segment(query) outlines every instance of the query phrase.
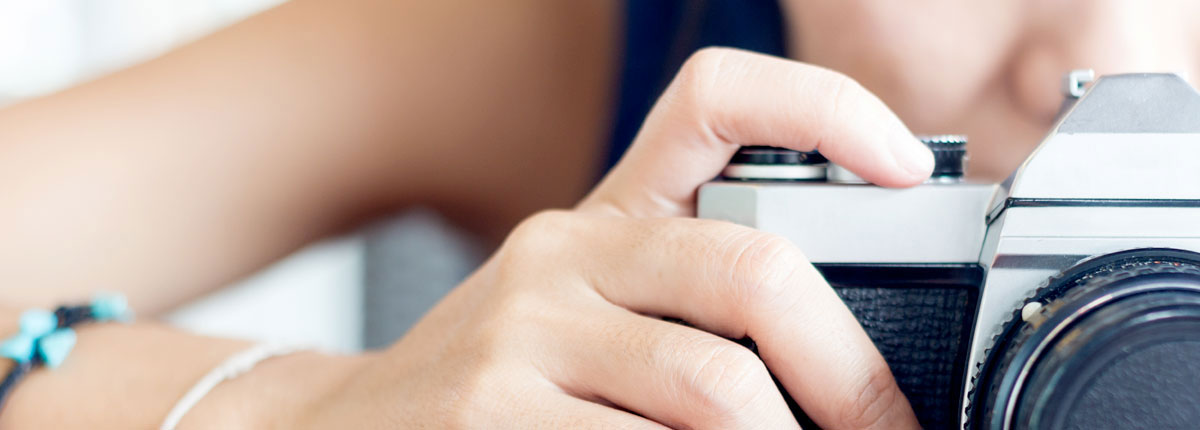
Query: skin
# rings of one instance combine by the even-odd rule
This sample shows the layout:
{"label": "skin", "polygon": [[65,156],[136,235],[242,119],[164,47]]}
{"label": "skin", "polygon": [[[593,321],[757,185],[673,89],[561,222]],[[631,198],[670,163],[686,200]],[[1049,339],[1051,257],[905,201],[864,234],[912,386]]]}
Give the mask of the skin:
{"label": "skin", "polygon": [[1200,29],[1191,24],[1200,12],[1200,4],[1183,0],[1147,3],[1122,0],[1086,1],[973,1],[925,0],[904,3],[873,0],[838,2],[792,0],[783,2],[785,17],[789,21],[791,57],[846,73],[884,100],[917,133],[961,133],[969,135],[970,176],[981,181],[1000,181],[1013,172],[1044,136],[1061,107],[1060,79],[1068,70],[1090,68],[1098,74],[1174,71],[1192,77],[1200,76]]}
{"label": "skin", "polygon": [[[649,117],[622,163],[573,209],[539,213],[520,223],[489,260],[391,349],[355,357],[305,354],[279,358],[212,392],[184,422],[184,426],[234,428],[373,427],[794,428],[766,369],[825,428],[912,428],[916,421],[881,358],[844,306],[796,249],[783,239],[724,223],[691,219],[695,188],[716,175],[739,144],[768,144],[821,152],[867,179],[884,186],[911,186],[930,170],[929,156],[908,131],[970,133],[973,176],[984,181],[1005,177],[1036,143],[1058,110],[1057,80],[1066,69],[1090,66],[1101,72],[1194,69],[1191,3],[1075,2],[862,2],[785,1],[795,62],[727,50],[705,50],[690,59]],[[569,207],[585,193],[598,163],[615,78],[617,3],[534,0],[494,3],[296,0],[156,60],[64,92],[0,111],[0,179],[7,187],[0,205],[0,256],[11,262],[0,273],[7,285],[0,297],[0,336],[15,331],[16,310],[83,297],[97,285],[123,290],[143,315],[161,311],[254,269],[311,240],[353,225],[379,212],[429,204],[496,244],[515,223],[542,207]],[[152,427],[197,377],[246,344],[181,334],[150,323],[82,328],[79,348],[62,369],[31,375],[0,416],[0,427]],[[45,398],[92,406],[72,414],[55,414]],[[724,339],[745,336],[758,340],[762,360]],[[689,320],[695,329],[662,322],[661,315]],[[143,407],[119,410],[106,397]]]}
{"label": "skin", "polygon": [[286,4],[147,63],[58,94],[13,106],[0,114],[0,182],[6,185],[0,204],[0,258],[24,263],[0,268],[0,280],[17,287],[0,289],[0,300],[15,307],[52,306],[63,298],[85,297],[99,285],[123,291],[142,314],[157,313],[237,279],[315,239],[358,225],[374,216],[414,205],[430,205],[496,245],[519,220],[541,208],[572,206],[597,177],[610,87],[615,12],[598,3],[567,6],[551,0],[521,0],[481,8],[469,1],[300,0]]}

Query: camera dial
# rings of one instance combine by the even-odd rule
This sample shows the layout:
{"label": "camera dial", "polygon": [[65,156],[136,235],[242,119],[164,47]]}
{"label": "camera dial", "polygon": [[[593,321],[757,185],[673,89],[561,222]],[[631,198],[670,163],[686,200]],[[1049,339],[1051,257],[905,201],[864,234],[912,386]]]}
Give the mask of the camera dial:
{"label": "camera dial", "polygon": [[723,171],[722,176],[728,179],[749,180],[808,181],[820,181],[826,178],[827,159],[815,151],[811,152],[803,152],[767,146],[746,146],[740,148]]}
{"label": "camera dial", "polygon": [[1004,333],[997,336],[975,384],[968,412],[972,417],[972,428],[994,429],[1125,428],[1187,428],[1200,420],[1200,362],[1200,254],[1168,249],[1143,249],[1114,254],[1087,261],[1057,276],[1015,311]]}
{"label": "camera dial", "polygon": [[918,136],[918,138],[930,148],[935,160],[935,166],[930,179],[939,180],[959,180],[964,176],[967,157],[966,150],[967,139],[965,135],[933,135],[931,136]]}

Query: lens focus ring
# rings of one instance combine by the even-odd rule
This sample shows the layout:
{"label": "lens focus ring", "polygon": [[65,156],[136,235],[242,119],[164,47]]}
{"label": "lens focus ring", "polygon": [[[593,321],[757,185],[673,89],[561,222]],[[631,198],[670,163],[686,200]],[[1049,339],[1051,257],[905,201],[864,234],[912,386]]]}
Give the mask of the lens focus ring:
{"label": "lens focus ring", "polygon": [[994,346],[979,379],[972,402],[972,429],[1123,427],[1169,428],[1200,418],[1200,371],[1200,343],[1200,267],[1191,256],[1152,257],[1153,252],[1140,251],[1140,258],[1126,259],[1114,258],[1055,280],[1029,303],[1045,303],[1041,308],[1022,317],[1020,311],[1014,312],[1014,321]]}

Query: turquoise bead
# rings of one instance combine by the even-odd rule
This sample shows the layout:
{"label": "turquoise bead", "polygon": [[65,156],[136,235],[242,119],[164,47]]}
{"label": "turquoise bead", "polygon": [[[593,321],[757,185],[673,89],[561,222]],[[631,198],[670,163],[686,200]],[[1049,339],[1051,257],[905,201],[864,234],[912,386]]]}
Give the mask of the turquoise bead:
{"label": "turquoise bead", "polygon": [[36,337],[49,333],[57,328],[58,321],[56,316],[50,312],[42,310],[29,310],[22,314],[19,321],[21,333]]}
{"label": "turquoise bead", "polygon": [[[21,315],[19,321],[20,329],[18,334],[0,344],[0,357],[6,357],[21,363],[26,363],[38,356],[47,367],[56,368],[62,364],[77,342],[76,332],[70,328],[58,328],[58,317],[52,312],[41,310],[28,310]],[[125,298],[119,294],[98,294],[89,305],[91,316],[96,321],[127,321],[131,319],[132,313]]]}
{"label": "turquoise bead", "polygon": [[127,321],[130,317],[130,312],[127,301],[123,295],[110,293],[100,293],[95,296],[91,304],[91,309],[93,317],[99,321]]}
{"label": "turquoise bead", "polygon": [[0,344],[0,356],[9,358],[19,363],[24,363],[33,358],[35,337],[24,333],[21,333]]}
{"label": "turquoise bead", "polygon": [[51,368],[56,368],[66,359],[76,342],[76,335],[73,329],[68,328],[64,328],[44,336],[39,341],[39,352],[46,365]]}

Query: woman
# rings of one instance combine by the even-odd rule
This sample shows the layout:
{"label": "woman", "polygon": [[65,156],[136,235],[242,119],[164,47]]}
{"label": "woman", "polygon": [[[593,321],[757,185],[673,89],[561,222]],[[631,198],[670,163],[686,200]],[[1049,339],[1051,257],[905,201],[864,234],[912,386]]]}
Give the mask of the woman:
{"label": "woman", "polygon": [[[1031,150],[1058,110],[1057,79],[1070,68],[1090,67],[1103,74],[1132,70],[1192,71],[1197,65],[1190,19],[1198,6],[1187,2],[821,2],[817,1],[658,3],[679,20],[637,21],[646,2],[617,3],[526,0],[495,3],[296,0],[160,58],[85,85],[0,111],[0,173],[7,188],[0,219],[7,286],[0,294],[0,334],[14,333],[19,310],[84,296],[95,289],[120,289],[143,315],[161,311],[268,262],[301,244],[395,208],[425,203],[500,244],[492,258],[389,350],[352,357],[299,353],[266,360],[248,374],[219,385],[183,417],[183,427],[409,427],[756,428],[797,427],[767,369],[819,425],[829,428],[910,428],[919,425],[881,357],[851,315],[797,249],[784,240],[728,224],[690,219],[695,188],[715,175],[740,144],[815,149],[880,186],[910,186],[927,176],[933,160],[908,131],[969,133],[974,176],[990,181],[1005,176]],[[150,323],[84,327],[69,362],[55,371],[36,371],[16,389],[0,417],[0,427],[156,427],[178,397],[222,360],[247,347],[244,343],[184,335]],[[631,47],[667,43],[659,58],[689,58],[645,121],[621,163],[573,210],[529,214],[542,208],[573,206],[604,167],[606,129],[616,122],[618,141],[637,113],[638,71],[662,69],[661,65],[622,64],[621,30],[628,27]],[[795,61],[730,50],[689,51],[707,35],[751,9],[765,12],[750,28],[780,33],[765,39]],[[640,26],[674,27],[670,41],[638,38]],[[763,360],[725,339],[747,335],[758,341]],[[659,315],[687,319],[699,330],[660,321]],[[611,90],[621,77],[622,101]]]}

